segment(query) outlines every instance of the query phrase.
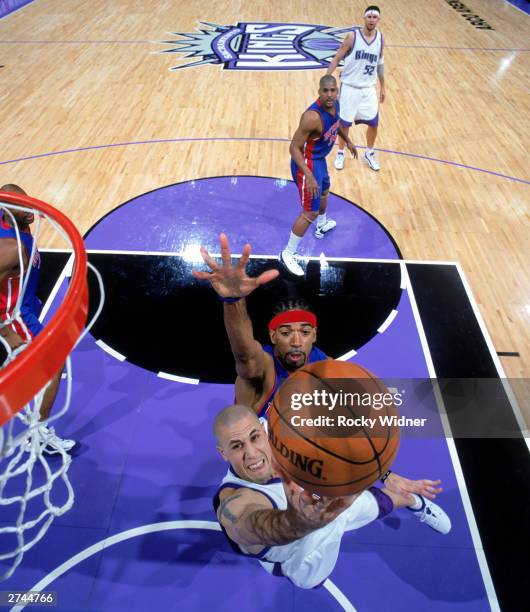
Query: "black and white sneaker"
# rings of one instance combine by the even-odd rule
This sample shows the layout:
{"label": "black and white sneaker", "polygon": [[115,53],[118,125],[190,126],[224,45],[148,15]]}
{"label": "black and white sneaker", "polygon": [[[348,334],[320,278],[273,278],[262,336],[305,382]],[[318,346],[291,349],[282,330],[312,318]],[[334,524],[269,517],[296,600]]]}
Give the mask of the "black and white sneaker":
{"label": "black and white sneaker", "polygon": [[314,236],[318,239],[322,239],[326,233],[334,229],[337,224],[335,220],[328,218],[325,224],[319,226],[315,229]]}
{"label": "black and white sneaker", "polygon": [[406,508],[415,515],[420,521],[425,523],[434,530],[444,535],[449,533],[452,527],[450,519],[446,513],[438,505],[431,501],[420,495],[414,494],[414,496],[420,500],[422,504],[420,508],[416,509],[409,507]]}

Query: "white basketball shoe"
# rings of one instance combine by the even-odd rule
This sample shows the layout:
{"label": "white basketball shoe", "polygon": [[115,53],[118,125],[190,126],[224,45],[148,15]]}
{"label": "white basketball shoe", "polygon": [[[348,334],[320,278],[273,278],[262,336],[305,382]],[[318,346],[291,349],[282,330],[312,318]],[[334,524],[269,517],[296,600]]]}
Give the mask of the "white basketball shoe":
{"label": "white basketball shoe", "polygon": [[304,271],[298,262],[296,255],[291,253],[284,250],[279,254],[279,260],[285,267],[290,273],[296,276],[304,276]]}
{"label": "white basketball shoe", "polygon": [[337,224],[335,220],[328,218],[326,222],[323,225],[319,226],[315,229],[314,236],[318,239],[323,239],[324,235],[335,228]]}
{"label": "white basketball shoe", "polygon": [[420,495],[414,494],[414,496],[420,500],[422,504],[420,508],[416,509],[408,507],[407,509],[411,512],[422,522],[423,522],[436,531],[444,535],[450,532],[452,526],[449,516],[438,505],[431,501]]}
{"label": "white basketball shoe", "polygon": [[334,161],[334,167],[338,170],[342,170],[344,167],[345,159],[345,155],[344,150],[339,150],[336,157]]}
{"label": "white basketball shoe", "polygon": [[364,156],[364,159],[373,171],[380,171],[380,166],[375,157],[375,152],[373,151],[367,151]]}
{"label": "white basketball shoe", "polygon": [[[38,438],[39,444],[42,444],[44,453],[51,455],[56,454],[60,454],[61,450],[67,453],[74,449],[77,444],[75,440],[63,438],[60,438],[55,432],[54,428],[43,426],[38,427],[38,431],[34,434]],[[30,452],[32,443],[31,438],[27,443],[25,450]]]}

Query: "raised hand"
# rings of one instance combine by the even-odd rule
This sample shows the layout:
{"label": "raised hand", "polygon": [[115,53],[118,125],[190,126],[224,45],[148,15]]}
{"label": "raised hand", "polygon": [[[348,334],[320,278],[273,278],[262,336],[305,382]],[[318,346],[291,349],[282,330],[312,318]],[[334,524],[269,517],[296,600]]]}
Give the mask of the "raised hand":
{"label": "raised hand", "polygon": [[343,497],[336,497],[332,498],[315,496],[304,490],[291,480],[284,481],[284,487],[286,491],[288,502],[288,508],[299,525],[309,526],[315,529],[324,526],[333,520],[352,504],[358,495]]}
{"label": "raised hand", "polygon": [[229,243],[227,237],[223,232],[220,236],[220,243],[222,264],[218,264],[210,255],[205,247],[201,247],[200,252],[204,261],[209,267],[211,271],[207,272],[192,270],[193,276],[198,279],[209,281],[216,292],[222,297],[245,297],[261,285],[271,281],[279,275],[279,271],[272,269],[266,271],[253,279],[246,274],[246,266],[249,260],[251,249],[250,243],[245,244],[241,257],[236,265],[232,265]]}
{"label": "raised hand", "polygon": [[419,494],[431,500],[435,499],[437,495],[444,490],[439,486],[442,480],[431,480],[427,479],[411,480],[392,472],[386,479],[384,484],[386,488],[395,493],[405,495],[412,493]]}

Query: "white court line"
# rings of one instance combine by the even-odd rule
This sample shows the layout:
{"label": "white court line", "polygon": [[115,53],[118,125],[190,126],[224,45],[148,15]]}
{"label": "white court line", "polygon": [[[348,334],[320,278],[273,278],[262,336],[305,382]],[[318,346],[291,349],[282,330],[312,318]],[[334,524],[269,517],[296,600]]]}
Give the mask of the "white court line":
{"label": "white court line", "polygon": [[389,314],[386,319],[383,323],[377,330],[378,333],[384,333],[386,330],[391,324],[396,317],[398,313],[397,309],[393,309]]}
{"label": "white court line", "polygon": [[163,379],[182,383],[195,385],[199,384],[200,380],[198,379],[190,378],[179,376],[164,372],[158,372],[157,376]]}
{"label": "white court line", "polygon": [[[434,384],[434,391],[445,436],[455,475],[458,485],[479,566],[492,612],[500,612],[498,601],[479,533],[460,461],[452,435],[445,408],[438,386]],[[407,276],[408,292],[414,317],[430,378],[437,379],[436,374],[427,340],[420,316],[413,289],[407,269],[403,270]]]}
{"label": "white court line", "polygon": [[463,270],[459,262],[456,266],[467,295],[478,323],[481,330],[502,383],[523,438],[530,453],[530,437],[527,426],[521,412],[518,402],[512,389],[507,379],[501,362],[488,331]]}
{"label": "white court line", "polygon": [[[69,263],[73,258],[72,254],[65,264],[43,307],[39,316],[39,320],[41,323],[49,310],[59,290],[67,275],[68,270],[71,269],[71,263],[69,267]],[[39,252],[44,252],[44,250],[39,249]]]}
{"label": "white court line", "polygon": [[343,609],[346,612],[357,612],[355,608],[344,594],[330,579],[326,579],[323,585],[323,587],[327,589]]}
{"label": "white court line", "polygon": [[[169,521],[149,524],[127,530],[104,539],[86,548],[63,563],[48,574],[28,591],[35,592],[40,592],[45,589],[55,580],[86,559],[114,545],[130,539],[152,533],[181,529],[200,529],[216,531],[222,531],[220,526],[217,522],[209,521],[182,520],[178,521]],[[331,580],[327,579],[323,585],[336,600],[345,612],[356,612],[354,608],[343,593]],[[8,612],[21,612],[27,605],[16,605]]]}
{"label": "white court line", "polygon": [[126,356],[123,355],[108,345],[102,340],[98,339],[96,343],[100,348],[116,359],[122,362],[126,360]]}
{"label": "white court line", "polygon": [[351,358],[357,354],[357,351],[353,349],[352,350],[339,357],[336,358],[336,360],[343,361],[347,361]]}
{"label": "white court line", "polygon": [[[327,261],[365,262],[368,263],[385,263],[400,264],[409,263],[429,265],[457,265],[456,261],[424,261],[396,259],[368,258],[333,257],[325,255]],[[113,250],[97,249],[87,249],[87,253],[92,254],[126,255],[178,257],[184,257],[189,255],[189,250],[172,252],[162,251]],[[259,259],[278,260],[278,255],[251,254],[249,259]],[[300,255],[301,259],[312,261],[319,261],[321,256],[308,256]],[[221,258],[221,253],[210,253],[211,257]],[[231,257],[241,257],[241,253],[231,253]],[[203,263],[201,258],[201,261],[195,263]]]}
{"label": "white court line", "polygon": [[408,280],[408,275],[406,269],[406,263],[403,261],[401,261],[400,264],[401,279],[400,284],[400,289],[402,290],[406,290],[408,286],[407,284]]}

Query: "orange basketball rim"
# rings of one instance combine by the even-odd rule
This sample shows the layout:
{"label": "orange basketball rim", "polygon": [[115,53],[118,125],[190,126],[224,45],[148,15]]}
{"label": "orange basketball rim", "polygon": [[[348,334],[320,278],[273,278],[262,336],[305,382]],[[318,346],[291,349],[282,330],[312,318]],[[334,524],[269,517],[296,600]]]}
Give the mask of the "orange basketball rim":
{"label": "orange basketball rim", "polygon": [[87,257],[82,237],[70,219],[53,207],[40,200],[20,194],[0,191],[0,203],[12,204],[34,210],[52,220],[63,229],[71,243],[75,256],[71,279],[65,298],[41,333],[8,365],[0,370],[0,427],[4,424],[36,395],[53,377],[62,366],[67,356],[72,350],[86,323],[88,314]]}

